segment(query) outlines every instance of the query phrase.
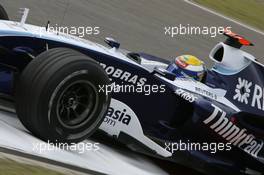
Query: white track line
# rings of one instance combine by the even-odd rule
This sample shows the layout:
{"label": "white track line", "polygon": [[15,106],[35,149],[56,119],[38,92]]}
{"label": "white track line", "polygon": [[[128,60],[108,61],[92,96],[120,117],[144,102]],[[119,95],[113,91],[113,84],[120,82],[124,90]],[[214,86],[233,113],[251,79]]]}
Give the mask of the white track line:
{"label": "white track line", "polygon": [[235,23],[246,28],[262,35],[264,35],[264,32],[261,31],[251,26],[249,26],[245,24],[231,18],[223,15],[217,12],[212,10],[200,5],[189,0],[185,0],[183,1],[189,4],[197,7],[203,10],[218,16],[230,21]]}

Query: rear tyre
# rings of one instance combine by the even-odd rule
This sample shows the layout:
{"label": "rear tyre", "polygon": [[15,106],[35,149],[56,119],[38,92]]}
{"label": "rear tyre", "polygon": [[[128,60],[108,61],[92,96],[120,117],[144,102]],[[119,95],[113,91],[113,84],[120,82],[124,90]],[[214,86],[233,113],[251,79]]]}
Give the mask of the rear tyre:
{"label": "rear tyre", "polygon": [[100,65],[88,57],[80,53],[70,49],[62,48],[56,48],[44,52],[30,62],[23,72],[18,81],[15,94],[16,100],[16,109],[19,118],[26,128],[36,136],[46,141],[55,142],[60,142],[75,143],[85,139],[95,132],[102,122],[110,102],[110,96],[104,93],[99,91],[100,86],[109,84],[109,80],[107,75]]}
{"label": "rear tyre", "polygon": [[9,20],[9,18],[7,14],[7,13],[2,5],[0,5],[0,20]]}

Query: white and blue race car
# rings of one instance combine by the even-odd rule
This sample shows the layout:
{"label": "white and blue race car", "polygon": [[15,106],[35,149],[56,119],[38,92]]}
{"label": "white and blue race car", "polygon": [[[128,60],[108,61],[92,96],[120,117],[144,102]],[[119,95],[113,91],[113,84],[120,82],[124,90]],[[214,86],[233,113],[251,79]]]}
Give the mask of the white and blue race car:
{"label": "white and blue race car", "polygon": [[[178,77],[166,69],[173,62],[147,54],[130,52],[119,48],[120,44],[111,38],[106,38],[107,47],[70,35],[49,32],[41,27],[25,24],[25,17],[19,22],[9,21],[6,13],[1,6],[0,11],[0,63],[0,95],[5,104],[12,103],[21,122],[33,135],[46,141],[74,143],[79,142],[90,136],[96,131],[100,131],[114,138],[135,151],[182,164],[208,174],[264,174],[264,151],[263,147],[264,125],[264,67],[251,55],[241,50],[242,45],[253,45],[242,37],[233,33],[225,33],[227,40],[216,45],[212,50],[209,56],[215,63],[211,70],[207,70],[205,78],[201,82],[186,78]],[[184,145],[184,149],[179,148]]]}

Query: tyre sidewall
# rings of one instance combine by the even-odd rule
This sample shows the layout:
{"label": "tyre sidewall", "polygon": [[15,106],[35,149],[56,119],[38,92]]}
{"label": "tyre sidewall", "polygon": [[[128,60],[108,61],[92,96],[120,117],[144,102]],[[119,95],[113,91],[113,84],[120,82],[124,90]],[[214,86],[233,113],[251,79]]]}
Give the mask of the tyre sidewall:
{"label": "tyre sidewall", "polygon": [[[50,137],[53,142],[52,138],[60,138],[66,142],[73,141],[71,142],[76,142],[90,136],[99,127],[103,120],[109,104],[110,97],[104,93],[99,92],[99,87],[110,82],[102,69],[99,65],[87,60],[69,64],[67,64],[61,69],[55,72],[50,72],[51,77],[42,77],[49,80],[39,82],[49,82],[46,84],[41,84],[35,89],[39,91],[39,97],[35,100],[39,99],[36,106],[39,112],[37,115],[42,117],[35,118],[35,126],[42,124],[46,127],[37,128],[44,130],[40,132],[48,132],[50,134],[46,137]],[[56,112],[56,104],[60,95],[64,88],[71,83],[80,80],[87,81],[94,85],[98,96],[98,103],[97,108],[94,112],[92,116],[93,120],[84,125],[77,128],[68,128],[64,127],[58,119]],[[56,93],[55,95],[54,91],[59,88]]]}

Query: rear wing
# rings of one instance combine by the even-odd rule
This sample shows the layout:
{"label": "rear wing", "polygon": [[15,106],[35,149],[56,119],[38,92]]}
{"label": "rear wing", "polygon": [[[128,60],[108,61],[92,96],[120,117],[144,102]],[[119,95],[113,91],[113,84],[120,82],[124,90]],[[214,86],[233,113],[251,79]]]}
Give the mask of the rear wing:
{"label": "rear wing", "polygon": [[238,48],[238,49],[242,47],[243,46],[254,46],[254,44],[250,42],[250,41],[239,35],[229,30],[225,30],[223,33],[223,35],[227,36],[227,38],[225,42],[224,43],[232,47]]}

